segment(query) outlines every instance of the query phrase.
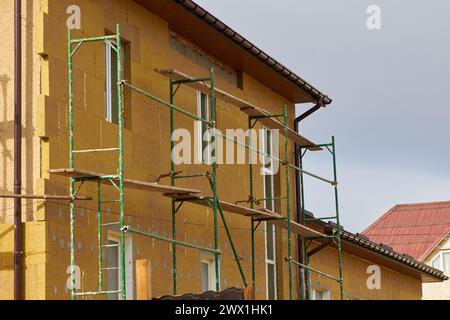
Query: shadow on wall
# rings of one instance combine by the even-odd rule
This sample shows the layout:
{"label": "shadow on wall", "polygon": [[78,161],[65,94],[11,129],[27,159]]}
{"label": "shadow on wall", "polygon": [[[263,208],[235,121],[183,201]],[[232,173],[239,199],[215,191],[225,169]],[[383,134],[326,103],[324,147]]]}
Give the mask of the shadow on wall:
{"label": "shadow on wall", "polygon": [[13,250],[5,246],[12,243],[12,234],[14,230],[13,226],[10,226],[5,229],[0,231],[0,243],[2,243],[2,246],[0,246],[0,271],[7,270],[12,270],[13,268]]}
{"label": "shadow on wall", "polygon": [[[8,186],[7,176],[8,164],[13,162],[13,157],[12,150],[8,150],[7,141],[13,138],[13,121],[4,121],[7,119],[8,103],[8,85],[11,79],[7,74],[2,74],[0,77],[1,95],[3,103],[2,108],[3,112],[2,117],[3,121],[0,122],[0,151],[2,155],[1,172],[1,176],[5,178],[2,179],[2,184],[0,187],[0,192],[5,193],[9,192],[8,187],[11,191],[11,186]],[[11,209],[9,205],[10,203],[12,206],[12,201],[7,200],[3,200],[2,205],[0,209],[0,223],[6,223],[6,216]]]}
{"label": "shadow on wall", "polygon": [[[26,7],[24,8],[22,25],[23,31],[23,46],[22,51],[24,64],[22,66],[22,86],[23,90],[22,111],[22,117],[23,121],[22,126],[22,151],[22,186],[23,184],[22,192],[32,194],[34,190],[37,175],[34,172],[34,160],[39,149],[33,146],[36,131],[33,125],[33,108],[36,100],[32,93],[36,93],[34,89],[34,66],[35,56],[33,53],[33,13],[35,1],[27,1]],[[0,107],[2,111],[0,118],[0,151],[2,155],[2,159],[0,173],[3,178],[0,187],[0,193],[12,193],[14,188],[14,183],[12,179],[7,179],[7,177],[13,177],[14,160],[13,153],[14,126],[13,115],[14,112],[13,81],[14,74],[1,74],[0,79],[1,101],[4,101]],[[10,199],[1,201],[0,212],[0,223],[11,223],[13,218],[14,202]],[[24,221],[28,221],[33,219],[34,207],[33,201],[25,199],[22,203]],[[9,37],[13,41],[13,34]],[[13,45],[11,41],[11,49]]]}

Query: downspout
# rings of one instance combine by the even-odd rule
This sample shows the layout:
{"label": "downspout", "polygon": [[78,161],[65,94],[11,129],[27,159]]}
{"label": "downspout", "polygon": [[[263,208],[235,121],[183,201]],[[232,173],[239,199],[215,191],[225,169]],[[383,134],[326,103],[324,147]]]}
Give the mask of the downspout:
{"label": "downspout", "polygon": [[[300,180],[300,172],[297,171],[295,176],[296,198],[296,210],[297,222],[300,224],[304,224],[302,212],[302,205]],[[320,98],[319,102],[313,107],[298,117],[295,118],[293,124],[295,132],[299,133],[299,123],[306,118],[322,107],[324,107],[323,100],[324,99]],[[299,278],[300,284],[300,290],[299,295],[301,300],[308,300],[308,294],[306,291],[306,271],[303,267],[299,269],[300,274]],[[305,260],[306,252],[304,252],[303,237],[297,237],[298,257],[300,263],[304,264]],[[294,147],[295,153],[295,166],[299,168],[301,165],[301,160],[300,155],[302,150],[296,142]]]}
{"label": "downspout", "polygon": [[[21,0],[15,0],[14,35],[15,60],[14,65],[14,146],[14,194],[20,195],[22,187],[21,153],[22,143],[22,122],[21,124],[22,112],[21,108],[22,102],[22,81],[21,77],[22,61],[22,52],[21,43],[22,39],[21,16]],[[22,214],[21,199],[17,197],[14,201],[14,300],[23,300],[22,289],[22,265],[23,261],[22,256]]]}
{"label": "downspout", "polygon": [[[295,175],[296,205],[296,216],[298,224],[303,224],[302,207],[302,203],[300,187],[300,172],[297,171]],[[300,267],[299,272],[299,279],[300,285],[299,292],[300,300],[306,300],[306,286],[305,269]],[[298,259],[300,263],[304,263],[305,251],[304,253],[303,237],[299,236],[297,238],[298,255]],[[298,167],[300,166],[300,154],[301,150],[296,142],[294,147],[295,153],[295,166]],[[295,132],[299,132],[299,127],[300,117],[294,118],[294,128]]]}

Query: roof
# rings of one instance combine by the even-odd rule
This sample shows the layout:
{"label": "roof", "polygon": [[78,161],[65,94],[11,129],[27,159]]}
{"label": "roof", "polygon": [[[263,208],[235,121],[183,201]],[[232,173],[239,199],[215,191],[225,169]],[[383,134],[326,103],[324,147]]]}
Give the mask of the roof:
{"label": "roof", "polygon": [[200,47],[208,53],[233,68],[248,74],[281,95],[295,103],[317,103],[321,100],[324,105],[330,104],[332,100],[292,71],[228,26],[223,22],[191,0],[135,0],[136,2],[162,18],[169,24],[169,28]]}
{"label": "roof", "polygon": [[[346,242],[356,245],[364,249],[369,250],[377,255],[388,259],[391,263],[387,265],[394,270],[397,269],[394,264],[398,264],[400,266],[411,268],[420,272],[422,282],[435,282],[448,280],[448,277],[440,270],[431,267],[416,260],[412,257],[395,251],[393,249],[381,244],[377,244],[371,241],[362,235],[357,234],[353,234],[344,230],[341,233],[341,238],[343,241],[344,250]],[[407,274],[414,275],[409,272],[404,272]]]}
{"label": "roof", "polygon": [[420,203],[414,204],[402,204],[396,205],[362,232],[371,240],[377,243],[383,243],[388,245],[398,252],[405,253],[413,257],[419,261],[423,261],[433,250],[450,232],[450,201],[442,202]]}
{"label": "roof", "polygon": [[[371,241],[365,235],[359,234],[354,234],[345,230],[344,231],[341,225],[340,232],[342,243],[342,249],[347,252],[356,256],[360,257],[377,264],[383,265],[391,269],[416,278],[420,278],[423,283],[436,282],[448,280],[448,277],[440,270],[431,267],[417,260],[410,256],[398,252],[388,246]],[[331,222],[326,223],[326,222],[316,220],[314,223],[316,226],[320,226],[324,228],[325,232],[330,232],[330,228],[335,233],[337,230],[337,225]]]}

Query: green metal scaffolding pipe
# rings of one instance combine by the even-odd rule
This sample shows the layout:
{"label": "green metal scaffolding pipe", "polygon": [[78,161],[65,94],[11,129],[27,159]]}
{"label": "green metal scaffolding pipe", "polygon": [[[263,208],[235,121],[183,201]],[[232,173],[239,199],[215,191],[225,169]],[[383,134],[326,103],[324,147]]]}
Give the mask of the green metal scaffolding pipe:
{"label": "green metal scaffolding pipe", "polygon": [[[216,135],[221,137],[225,140],[235,143],[235,144],[264,156],[265,157],[270,158],[275,161],[277,161],[283,164],[286,164],[285,161],[282,160],[274,156],[268,154],[264,152],[258,150],[248,145],[247,145],[220,133],[215,133],[218,134]],[[322,181],[332,185],[336,185],[338,183],[337,182],[326,179],[315,174],[302,169],[290,163],[287,163],[288,168],[289,167],[295,170]],[[250,137],[250,132],[249,135]]]}
{"label": "green metal scaffolding pipe", "polygon": [[[289,259],[288,263],[289,283],[289,297],[291,301],[293,298],[293,282],[292,259],[292,248],[291,225],[291,214],[290,191],[290,171],[287,165],[285,170],[286,188],[286,194],[287,198],[286,202],[287,210],[287,215],[288,227],[287,225],[288,233],[288,253]],[[288,114],[287,107],[285,104],[284,111],[284,117],[285,139],[285,163],[289,163],[289,153],[288,149],[289,145],[288,130]]]}
{"label": "green metal scaffolding pipe", "polygon": [[[213,131],[213,142],[212,149],[213,147],[212,158],[212,176],[211,176],[213,187],[213,208],[214,230],[214,247],[217,251],[219,249],[218,230],[218,208],[219,200],[218,202],[217,183],[217,159],[216,155],[217,143],[217,132],[216,128],[217,122],[216,106],[215,91],[215,74],[214,67],[212,67],[210,72],[211,80],[210,92],[211,92],[210,100],[211,110],[211,119]],[[220,265],[219,256],[216,252],[215,257],[215,269],[216,287],[216,291],[220,291]]]}
{"label": "green metal scaffolding pipe", "polygon": [[98,275],[99,291],[103,291],[103,262],[102,255],[103,257],[102,242],[102,206],[101,195],[102,197],[101,188],[101,180],[97,180],[97,226],[98,248],[98,267],[99,265]]}
{"label": "green metal scaffolding pipe", "polygon": [[[69,28],[68,33],[68,59],[69,99],[68,105],[69,113],[69,166],[72,170],[74,167],[74,158],[73,154],[74,146],[74,135],[73,112],[73,72],[72,49],[72,38],[71,31]],[[70,262],[71,266],[70,270],[71,280],[71,286],[72,300],[76,299],[75,298],[76,291],[75,268],[74,234],[75,218],[75,204],[72,200],[70,203]],[[70,195],[73,200],[75,194],[75,179],[71,177],[70,180]]]}
{"label": "green metal scaffolding pipe", "polygon": [[[303,264],[293,260],[291,262],[296,265],[300,267],[308,270],[326,277],[331,279],[337,282],[341,282],[341,280],[340,279],[325,273],[309,266]],[[287,260],[289,260],[288,258]]]}
{"label": "green metal scaffolding pipe", "polygon": [[[253,217],[251,219],[251,258],[252,280],[252,287],[256,289],[256,278],[255,255],[255,221]],[[250,198],[252,199],[254,198],[253,177],[253,166],[252,161],[248,161],[250,162],[249,167],[249,176],[250,182],[249,186],[250,190]],[[252,147],[252,131],[253,130],[249,130],[249,147]],[[251,129],[252,125],[251,123],[251,119],[248,119],[248,125],[249,129]],[[253,200],[250,204],[251,209],[254,209],[254,203]]]}
{"label": "green metal scaffolding pipe", "polygon": [[121,292],[122,300],[126,300],[126,269],[125,246],[125,234],[122,228],[123,228],[125,223],[124,200],[124,153],[123,135],[124,127],[123,118],[124,114],[123,105],[122,66],[122,57],[121,34],[120,26],[117,24],[117,62],[117,76],[118,98],[118,107],[119,147],[119,174],[120,212],[120,225],[122,230],[120,234],[121,242]]}
{"label": "green metal scaffolding pipe", "polygon": [[176,240],[161,236],[151,233],[138,230],[126,226],[122,229],[126,233],[131,233],[156,239],[162,241],[167,242],[194,249],[196,249],[215,254],[220,255],[218,254],[222,254],[220,250],[217,250],[204,247],[190,243],[185,242]]}
{"label": "green metal scaffolding pipe", "polygon": [[[336,223],[338,228],[337,235],[338,254],[340,287],[340,296],[342,301],[344,299],[343,278],[342,256],[341,239],[340,232],[341,228],[340,223],[340,214],[339,209],[338,192],[337,185],[335,185],[334,188],[335,199],[336,219]],[[332,136],[332,149],[333,161],[334,179],[337,180],[337,172],[336,155],[335,138],[336,137]]]}
{"label": "green metal scaffolding pipe", "polygon": [[70,44],[80,43],[87,42],[94,42],[108,40],[117,40],[117,35],[113,35],[109,36],[104,36],[88,38],[74,39],[70,40]]}
{"label": "green metal scaffolding pipe", "polygon": [[[177,250],[176,243],[173,243],[172,248],[172,270],[173,294],[176,295],[177,293]],[[170,79],[170,137],[172,137],[175,129],[174,126],[174,98],[175,94],[173,88],[173,83]],[[177,237],[176,232],[176,215],[177,211],[174,198],[171,200],[172,220],[172,239],[176,240]],[[173,174],[175,170],[175,166],[172,155],[170,158],[171,160],[170,166],[171,174],[171,186],[175,186],[176,181]],[[173,153],[174,147],[174,143],[173,139],[170,139],[170,146],[171,156]]]}
{"label": "green metal scaffolding pipe", "polygon": [[[224,213],[220,203],[218,203],[218,207],[221,218],[222,221],[231,247],[239,270],[245,287],[247,287],[247,283],[244,271],[241,264],[239,255],[236,248],[226,221]],[[211,188],[213,187],[211,179],[208,179],[208,180],[210,184]]]}
{"label": "green metal scaffolding pipe", "polygon": [[177,111],[181,113],[198,121],[200,121],[209,125],[212,126],[212,122],[201,118],[185,110],[165,101],[164,100],[153,95],[149,93],[144,90],[137,87],[124,80],[125,81],[122,81],[124,85],[141,94],[148,98],[153,100],[161,104]]}

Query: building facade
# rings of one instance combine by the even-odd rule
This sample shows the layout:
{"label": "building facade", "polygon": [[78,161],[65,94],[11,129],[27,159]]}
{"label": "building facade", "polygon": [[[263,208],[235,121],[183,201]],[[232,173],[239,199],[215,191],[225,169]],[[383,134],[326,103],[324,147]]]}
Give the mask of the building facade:
{"label": "building facade", "polygon": [[[447,234],[442,240],[436,248],[425,258],[423,262],[435,268],[443,271],[445,275],[450,276],[450,234]],[[440,283],[427,283],[423,285],[423,299],[430,300],[450,300],[450,281],[447,280]]]}
{"label": "building facade", "polygon": [[[273,114],[282,114],[287,106],[288,123],[292,128],[296,103],[331,103],[330,99],[243,39],[240,43],[230,29],[220,30],[220,21],[211,27],[203,19],[212,19],[210,14],[199,15],[200,10],[192,1],[72,0],[23,1],[23,143],[24,194],[45,195],[69,195],[69,178],[50,174],[51,170],[69,167],[69,154],[67,26],[80,9],[81,27],[72,31],[74,39],[114,34],[118,23],[122,31],[123,77],[148,92],[169,102],[169,79],[154,69],[177,70],[196,77],[209,76],[211,68],[215,69],[217,87]],[[23,290],[26,299],[70,299],[70,219],[68,202],[53,200],[23,200],[24,237],[23,242],[24,283]],[[115,148],[118,144],[117,88],[114,77],[116,52],[112,43],[82,44],[73,60],[74,149],[83,150]],[[120,285],[120,231],[117,226],[119,208],[114,185],[105,186],[101,199],[101,224],[107,229],[102,240],[104,247],[98,247],[97,184],[87,181],[79,192],[79,196],[92,196],[92,201],[75,201],[75,227],[76,289],[83,292],[96,292],[98,285],[98,253],[102,250],[104,291],[114,292]],[[166,175],[171,170],[170,110],[130,90],[124,90],[124,172],[127,179],[170,185]],[[442,281],[442,275],[409,266],[402,262],[393,264],[388,258],[379,258],[376,252],[355,250],[349,241],[343,252],[344,297],[351,299],[421,299],[421,281]],[[289,293],[287,230],[264,221],[255,233],[255,297],[261,299],[288,299]],[[12,146],[13,66],[13,1],[3,1],[0,5],[2,14],[0,44],[4,53],[0,57],[0,79],[2,87],[0,129],[1,193],[11,193],[13,169]],[[172,293],[173,285],[172,244],[136,235],[127,235],[125,239],[125,256],[127,299],[136,299],[136,260],[147,260],[151,270],[147,285],[154,297]],[[125,190],[126,225],[166,238],[172,237],[171,200],[158,193],[145,191]],[[177,293],[213,291],[216,268],[214,254],[177,245]],[[205,248],[214,247],[214,218],[210,209],[187,202],[177,215],[176,238]],[[13,232],[12,199],[0,200],[0,299],[11,299],[13,290]],[[220,164],[217,169],[217,188],[220,199],[232,203],[247,201],[250,189],[248,164]],[[249,218],[227,213],[225,218],[235,243],[247,282],[251,282],[251,252]],[[217,241],[221,249],[220,268],[220,289],[245,286],[222,224]],[[208,117],[211,111],[209,96],[185,86],[179,88],[174,104],[201,118]],[[90,153],[75,154],[77,169],[113,174],[117,173],[117,153]],[[254,193],[260,200],[289,192],[283,182],[285,171],[281,170],[269,178],[258,174],[253,181]],[[219,129],[248,128],[248,120],[236,106],[217,98],[217,125]],[[318,274],[311,274],[312,297],[339,299],[339,287],[336,282]],[[311,265],[328,273],[337,275],[337,249],[330,246],[311,257]],[[382,289],[367,288],[368,269],[374,261],[382,265]],[[204,132],[181,113],[174,115],[174,127],[186,130],[193,137]],[[206,178],[177,181],[177,186],[207,192],[211,189]],[[203,164],[177,166],[186,175],[208,172],[210,166]],[[287,202],[275,200],[263,202],[261,206],[277,212],[287,212]],[[290,207],[295,208],[295,187],[293,173],[290,188]],[[292,141],[288,146],[289,161],[294,163],[294,147]],[[298,288],[299,270],[294,267],[293,276],[294,286]],[[117,294],[111,293],[100,298],[117,299]],[[262,148],[269,154],[272,143]],[[263,134],[261,140],[268,141],[271,137]],[[284,154],[284,144],[280,145],[280,154]],[[258,173],[263,165],[254,166]],[[255,129],[265,129],[259,123]],[[295,241],[291,252],[296,253]]]}

